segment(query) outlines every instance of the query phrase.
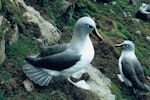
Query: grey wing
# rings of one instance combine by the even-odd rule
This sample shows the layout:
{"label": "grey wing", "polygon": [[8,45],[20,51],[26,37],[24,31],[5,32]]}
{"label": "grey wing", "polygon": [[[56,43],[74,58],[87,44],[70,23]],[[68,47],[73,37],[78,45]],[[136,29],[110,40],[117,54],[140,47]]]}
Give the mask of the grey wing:
{"label": "grey wing", "polygon": [[137,60],[139,59],[135,60],[134,59],[134,63],[136,75],[137,75],[139,80],[140,80],[144,85],[146,81],[145,77],[142,66],[141,65],[139,61]]}
{"label": "grey wing", "polygon": [[142,90],[140,89],[145,90],[145,86],[144,85],[139,79],[137,75],[134,66],[135,68],[133,61],[129,59],[122,59],[121,63],[122,65],[122,70],[125,77],[129,80],[130,80],[133,85],[133,87]]}
{"label": "grey wing", "polygon": [[70,43],[66,43],[64,44],[56,45],[48,47],[42,51],[38,57],[41,58],[39,57],[44,57],[55,54],[63,52],[67,49]]}
{"label": "grey wing", "polygon": [[81,55],[77,55],[70,52],[62,52],[64,53],[60,53],[48,56],[41,58],[34,58],[28,57],[27,56],[26,61],[36,67],[40,67],[49,69],[54,70],[60,71],[64,69],[66,69],[72,66],[78,61],[80,60]]}

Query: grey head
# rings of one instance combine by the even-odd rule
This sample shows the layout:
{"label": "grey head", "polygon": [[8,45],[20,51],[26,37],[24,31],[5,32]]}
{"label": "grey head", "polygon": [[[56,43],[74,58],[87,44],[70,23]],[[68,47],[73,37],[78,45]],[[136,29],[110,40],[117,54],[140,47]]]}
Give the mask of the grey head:
{"label": "grey head", "polygon": [[78,19],[75,25],[75,31],[74,29],[75,34],[74,35],[78,37],[84,37],[88,34],[93,33],[95,37],[97,37],[101,42],[102,40],[102,38],[98,32],[96,26],[95,22],[92,18],[88,17],[80,17],[82,18]]}
{"label": "grey head", "polygon": [[124,42],[120,44],[116,44],[115,46],[117,47],[122,46],[122,50],[125,51],[134,51],[135,47],[134,43],[131,41],[128,40],[124,41]]}
{"label": "grey head", "polygon": [[96,29],[96,25],[93,19],[89,17],[80,17],[82,18],[78,19],[75,25],[75,31],[84,31],[86,33],[91,33],[94,29],[95,27]]}

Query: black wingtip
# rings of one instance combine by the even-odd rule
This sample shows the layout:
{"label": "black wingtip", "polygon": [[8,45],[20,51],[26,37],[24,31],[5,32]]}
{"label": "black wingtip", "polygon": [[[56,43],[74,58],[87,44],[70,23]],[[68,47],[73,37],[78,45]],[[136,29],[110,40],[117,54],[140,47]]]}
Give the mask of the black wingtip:
{"label": "black wingtip", "polygon": [[34,59],[30,57],[26,57],[25,60],[29,63],[33,65],[34,63]]}

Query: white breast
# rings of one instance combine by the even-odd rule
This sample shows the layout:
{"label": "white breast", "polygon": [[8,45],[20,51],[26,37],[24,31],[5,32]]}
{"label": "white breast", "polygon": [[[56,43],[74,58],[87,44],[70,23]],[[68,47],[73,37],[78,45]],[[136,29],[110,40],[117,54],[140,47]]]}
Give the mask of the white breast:
{"label": "white breast", "polygon": [[74,73],[86,67],[87,67],[88,64],[90,64],[94,57],[94,49],[91,41],[86,41],[84,45],[82,44],[83,45],[79,45],[83,48],[77,53],[81,54],[80,62],[79,60],[76,64],[69,68],[62,71],[63,76],[69,77]]}

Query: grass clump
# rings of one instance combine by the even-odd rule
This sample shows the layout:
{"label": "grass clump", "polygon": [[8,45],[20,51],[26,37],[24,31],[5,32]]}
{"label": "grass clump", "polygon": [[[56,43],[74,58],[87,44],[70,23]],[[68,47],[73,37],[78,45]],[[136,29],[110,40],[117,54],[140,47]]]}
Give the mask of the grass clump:
{"label": "grass clump", "polygon": [[[0,82],[5,81],[3,80],[8,80],[12,78],[12,75],[8,72],[4,70],[1,70],[0,73],[1,78],[0,76]],[[1,99],[0,98],[0,100],[1,100]]]}
{"label": "grass clump", "polygon": [[147,66],[147,67],[144,71],[147,76],[150,76],[150,66]]}
{"label": "grass clump", "polygon": [[[17,65],[22,66],[24,62],[24,58],[29,55],[33,53],[38,53],[40,52],[40,48],[39,48],[37,43],[33,42],[33,40],[28,37],[24,36],[23,36],[18,40],[19,41],[11,45],[7,45],[6,48],[6,54],[9,60],[9,61],[13,62],[13,64]],[[9,59],[10,58],[12,59]]]}
{"label": "grass clump", "polygon": [[127,31],[123,25],[124,24],[122,24],[118,22],[117,21],[116,25],[121,35],[124,36],[125,39],[132,40],[132,38],[131,34]]}
{"label": "grass clump", "polygon": [[117,85],[116,85],[112,83],[111,86],[111,91],[113,95],[114,93],[116,97],[115,100],[123,100],[122,95],[121,97],[121,92]]}
{"label": "grass clump", "polygon": [[115,94],[116,98],[116,100],[123,100],[122,95],[121,97],[121,92],[117,85],[116,85],[112,83],[111,86],[111,90],[112,94]]}
{"label": "grass clump", "polygon": [[6,100],[6,98],[4,96],[4,90],[1,90],[0,88],[0,100]]}

